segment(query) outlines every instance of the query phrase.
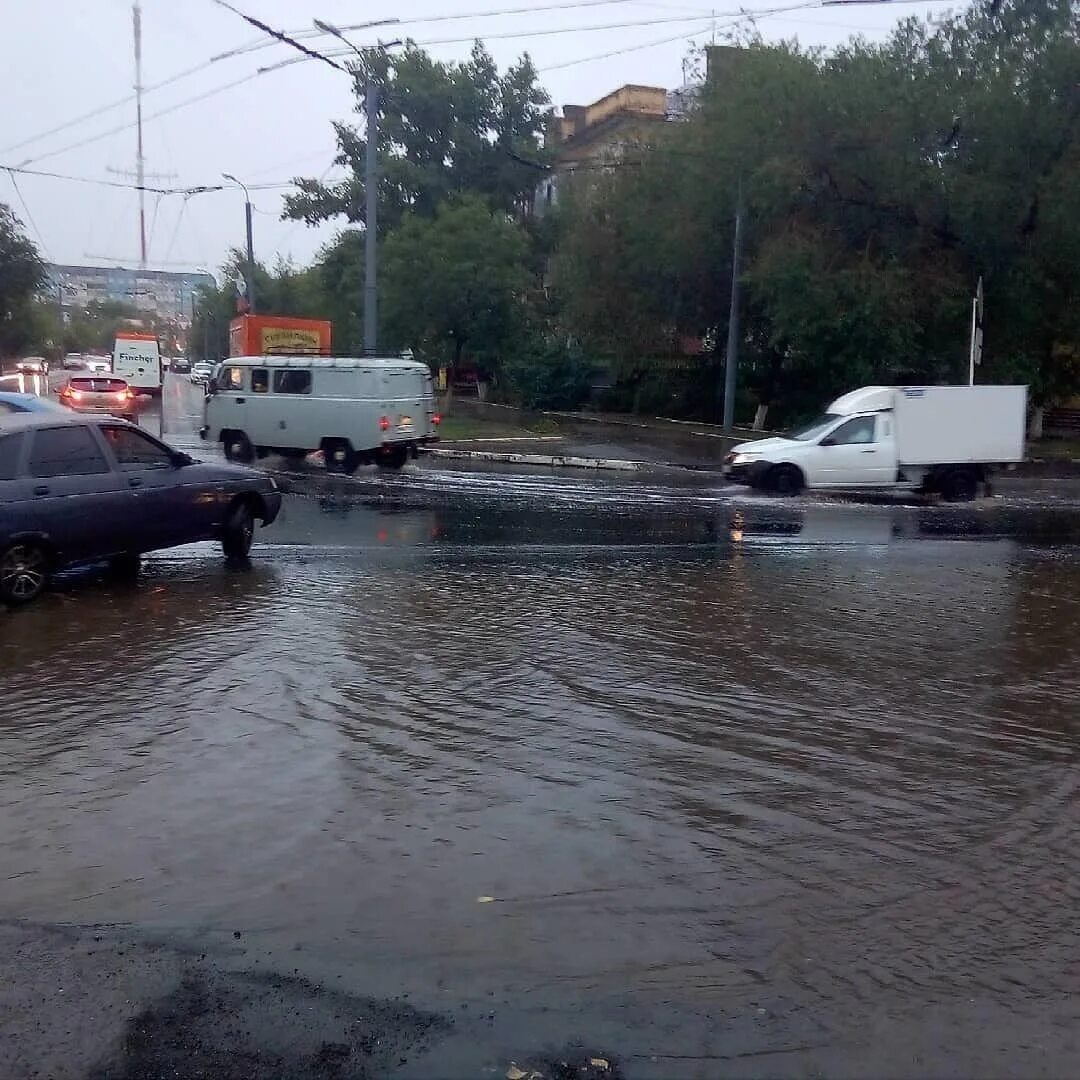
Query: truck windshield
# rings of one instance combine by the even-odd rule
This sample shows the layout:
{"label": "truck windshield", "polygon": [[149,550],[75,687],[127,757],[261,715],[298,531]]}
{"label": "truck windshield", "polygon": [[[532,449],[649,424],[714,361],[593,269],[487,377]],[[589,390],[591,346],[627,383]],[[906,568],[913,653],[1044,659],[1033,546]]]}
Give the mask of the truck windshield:
{"label": "truck windshield", "polygon": [[801,441],[811,441],[821,435],[833,424],[841,418],[840,414],[826,413],[808,424],[786,434],[788,438]]}

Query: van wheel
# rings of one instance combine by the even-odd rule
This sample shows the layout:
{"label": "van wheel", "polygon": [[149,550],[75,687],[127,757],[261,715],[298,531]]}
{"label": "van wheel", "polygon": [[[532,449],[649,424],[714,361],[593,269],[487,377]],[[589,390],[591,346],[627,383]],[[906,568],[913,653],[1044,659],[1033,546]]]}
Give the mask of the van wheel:
{"label": "van wheel", "polygon": [[802,473],[795,465],[779,465],[768,472],[765,479],[767,488],[779,495],[786,496],[798,495],[803,489],[805,485]]}
{"label": "van wheel", "polygon": [[254,460],[254,450],[250,441],[243,432],[226,432],[223,437],[224,450],[227,460],[238,463],[248,464]]}
{"label": "van wheel", "polygon": [[950,502],[969,501],[975,498],[977,491],[977,477],[974,470],[965,468],[955,468],[946,472],[941,481],[941,491],[945,500]]}
{"label": "van wheel", "polygon": [[390,446],[383,447],[377,452],[376,462],[381,467],[400,469],[408,462],[408,447],[404,444],[395,444]]}
{"label": "van wheel", "polygon": [[10,544],[0,555],[0,601],[13,606],[28,603],[38,597],[48,584],[50,559],[47,551],[39,544],[31,541]]}
{"label": "van wheel", "polygon": [[344,439],[326,439],[322,447],[326,470],[333,473],[352,475],[360,465],[360,456],[352,450],[348,441]]}
{"label": "van wheel", "polygon": [[255,527],[253,515],[248,505],[239,502],[233,509],[223,531],[222,540],[223,551],[227,559],[246,559],[252,546]]}

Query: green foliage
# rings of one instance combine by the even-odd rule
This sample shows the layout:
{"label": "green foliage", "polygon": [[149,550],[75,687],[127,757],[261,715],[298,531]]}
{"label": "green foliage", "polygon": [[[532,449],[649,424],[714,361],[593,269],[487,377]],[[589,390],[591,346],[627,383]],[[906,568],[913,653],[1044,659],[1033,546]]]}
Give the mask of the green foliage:
{"label": "green foliage", "polygon": [[491,373],[497,366],[504,347],[519,318],[519,298],[529,279],[525,267],[528,246],[524,232],[503,214],[491,212],[483,200],[468,196],[440,206],[432,220],[410,214],[386,240],[382,251],[380,299],[387,337],[395,346],[406,347],[433,363],[460,363],[466,347],[479,368]]}
{"label": "green foliage", "polygon": [[509,351],[502,370],[504,396],[526,409],[543,409],[564,410],[576,408],[588,399],[593,366],[576,345],[555,332],[545,332],[536,328],[519,336]]}
{"label": "green foliage", "polygon": [[[527,55],[501,76],[487,50],[478,42],[468,62],[443,64],[410,42],[402,51],[367,50],[354,68],[357,113],[364,114],[365,87],[369,79],[379,89],[380,221],[392,229],[408,214],[431,217],[442,203],[459,194],[482,195],[494,209],[510,212],[527,205],[539,174],[537,164],[545,159],[539,140],[549,111],[547,94],[538,86],[536,71]],[[350,178],[331,185],[308,179],[298,180],[299,193],[286,199],[286,215],[313,224],[342,214],[351,222],[364,222],[364,174],[366,138],[348,124],[335,124],[339,150],[336,162],[352,171]]]}
{"label": "green foliage", "polygon": [[[966,380],[970,301],[980,274],[986,291],[985,363],[980,380],[1028,380],[1037,402],[1076,393],[1080,347],[1080,67],[1080,9],[1064,0],[983,0],[935,25],[909,19],[880,45],[858,40],[830,55],[754,44],[731,56],[688,123],[668,126],[652,150],[602,176],[579,176],[562,208],[563,228],[555,279],[570,327],[587,348],[613,359],[625,379],[639,379],[641,365],[654,356],[660,371],[683,335],[725,341],[730,293],[732,224],[740,186],[745,204],[742,376],[760,400],[796,413],[860,382]],[[696,413],[706,415],[714,403],[704,397]]]}
{"label": "green foliage", "polygon": [[45,280],[45,267],[33,242],[25,235],[20,221],[6,205],[0,204],[0,357],[20,354],[36,343],[42,324],[33,300],[35,293]]}

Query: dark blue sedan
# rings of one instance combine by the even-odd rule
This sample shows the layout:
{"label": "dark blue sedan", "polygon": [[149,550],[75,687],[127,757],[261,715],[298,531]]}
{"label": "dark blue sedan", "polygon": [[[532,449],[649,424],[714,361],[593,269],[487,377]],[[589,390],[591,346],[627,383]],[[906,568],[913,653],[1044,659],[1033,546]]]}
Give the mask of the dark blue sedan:
{"label": "dark blue sedan", "polygon": [[78,416],[65,411],[0,415],[0,601],[12,605],[31,601],[45,589],[53,572],[75,565],[105,561],[118,570],[136,570],[142,553],[207,539],[219,539],[228,558],[245,559],[252,544],[256,519],[269,526],[280,512],[281,496],[272,477],[237,465],[203,463],[174,450],[132,424],[106,417]]}

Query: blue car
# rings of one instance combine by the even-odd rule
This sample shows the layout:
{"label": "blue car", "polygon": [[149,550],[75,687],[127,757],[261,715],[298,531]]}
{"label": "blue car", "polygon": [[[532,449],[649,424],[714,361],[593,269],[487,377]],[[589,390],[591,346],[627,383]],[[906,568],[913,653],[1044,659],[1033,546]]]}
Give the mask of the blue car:
{"label": "blue car", "polygon": [[251,546],[256,519],[269,526],[278,514],[282,498],[272,477],[237,465],[203,463],[171,448],[134,425],[108,417],[94,417],[51,411],[0,416],[0,604],[17,605],[35,599],[47,586],[52,574],[69,566],[107,561],[118,572],[136,571],[142,553],[207,539],[219,539],[228,558],[245,559]]}
{"label": "blue car", "polygon": [[66,414],[67,410],[58,403],[48,398],[26,393],[10,392],[0,392],[0,416],[16,413],[54,413],[58,411]]}

